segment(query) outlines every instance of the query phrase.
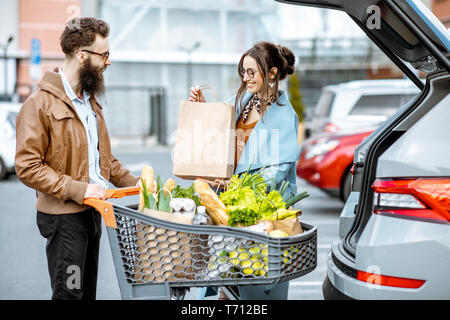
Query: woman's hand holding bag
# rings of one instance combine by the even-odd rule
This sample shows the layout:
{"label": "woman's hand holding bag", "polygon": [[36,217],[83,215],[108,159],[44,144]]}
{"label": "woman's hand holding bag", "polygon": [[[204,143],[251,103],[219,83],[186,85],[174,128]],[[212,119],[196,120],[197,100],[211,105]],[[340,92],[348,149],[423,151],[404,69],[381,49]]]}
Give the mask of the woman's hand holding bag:
{"label": "woman's hand holding bag", "polygon": [[191,87],[191,93],[190,91],[189,101],[196,102],[206,102],[206,101],[200,88],[200,86],[194,86],[196,87]]}

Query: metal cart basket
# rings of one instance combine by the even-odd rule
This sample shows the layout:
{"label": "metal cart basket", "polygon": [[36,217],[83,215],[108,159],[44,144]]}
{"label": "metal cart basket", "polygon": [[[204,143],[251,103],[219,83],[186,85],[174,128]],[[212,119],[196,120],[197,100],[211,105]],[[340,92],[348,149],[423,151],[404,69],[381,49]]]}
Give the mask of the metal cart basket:
{"label": "metal cart basket", "polygon": [[[206,225],[190,225],[170,222],[137,212],[137,205],[127,207],[96,199],[86,199],[85,203],[96,208],[102,215],[107,226],[107,231],[121,294],[123,299],[167,299],[180,297],[185,288],[198,287],[275,284],[300,277],[314,270],[317,264],[317,228],[305,223],[301,223],[303,233],[285,238],[275,238],[259,233],[238,228]],[[116,198],[140,192],[137,188],[125,188],[107,191],[107,198]]]}

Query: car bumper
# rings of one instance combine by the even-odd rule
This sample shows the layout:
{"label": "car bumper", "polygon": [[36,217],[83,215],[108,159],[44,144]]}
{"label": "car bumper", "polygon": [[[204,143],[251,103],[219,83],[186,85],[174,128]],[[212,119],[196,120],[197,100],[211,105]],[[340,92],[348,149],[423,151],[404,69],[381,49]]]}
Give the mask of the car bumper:
{"label": "car bumper", "polygon": [[[349,275],[348,272],[344,272],[341,264],[339,262],[339,267],[333,260],[331,252],[327,260],[327,276],[322,287],[324,298],[330,300],[335,299],[346,300],[350,299],[359,300],[389,300],[422,299],[426,299],[421,294],[417,294],[420,289],[411,289],[397,288],[370,284],[359,280]],[[338,258],[334,257],[335,261]]]}
{"label": "car bumper", "polygon": [[[448,244],[449,232],[448,225],[438,224],[374,215],[370,219],[363,233],[358,242],[355,261],[350,261],[343,253],[342,238],[334,242],[327,260],[327,278],[330,284],[324,283],[324,297],[336,297],[336,289],[340,294],[354,299],[363,300],[367,299],[371,300],[438,299],[450,299],[450,279],[448,275],[449,255],[450,249]],[[366,282],[357,279],[358,270],[374,274],[409,279],[425,280],[424,284],[417,288],[396,287]]]}
{"label": "car bumper", "polygon": [[337,289],[329,279],[327,275],[323,283],[322,288],[323,295],[325,300],[354,300],[354,299],[344,294]]}

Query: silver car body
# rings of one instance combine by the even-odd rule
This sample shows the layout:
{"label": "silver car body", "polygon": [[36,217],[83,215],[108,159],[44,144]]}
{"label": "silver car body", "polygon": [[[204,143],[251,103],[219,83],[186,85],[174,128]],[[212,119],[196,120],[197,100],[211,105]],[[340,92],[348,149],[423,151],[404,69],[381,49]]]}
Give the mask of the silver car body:
{"label": "silver car body", "polygon": [[[340,255],[339,240],[334,243],[328,261],[328,278],[343,294],[356,299],[450,299],[450,278],[447,271],[450,266],[450,225],[390,217],[372,214],[357,244],[354,266],[356,270],[361,270],[369,273],[400,276],[404,278],[426,280],[425,284],[418,289],[409,289],[377,285],[374,278],[374,283],[363,282],[348,276],[339,269],[333,261],[332,254],[335,260],[346,261],[346,256]],[[376,176],[380,178],[443,177],[450,177],[450,148],[444,147],[450,139],[450,130],[448,130],[448,119],[450,119],[450,94],[444,98],[417,122],[379,157]],[[353,191],[342,212],[340,222],[340,236],[343,237],[349,230],[354,218],[354,213],[359,193]]]}
{"label": "silver car body", "polygon": [[3,162],[6,167],[8,172],[14,172],[15,141],[15,118],[22,104],[16,103],[12,103],[0,102],[0,158]]}
{"label": "silver car body", "polygon": [[[450,265],[450,157],[448,120],[450,116],[450,37],[447,31],[432,13],[418,0],[361,0],[357,1],[335,0],[278,0],[284,2],[345,11],[381,49],[420,89],[421,93],[387,120],[359,145],[355,152],[352,191],[341,213],[339,239],[333,242],[327,262],[327,276],[323,284],[324,298],[333,299],[450,299],[450,276],[448,272]],[[436,209],[431,202],[423,201],[422,194],[401,188],[395,191],[375,191],[377,183],[387,182],[397,186],[406,181],[415,181],[430,183],[433,201],[438,199],[445,210],[439,211],[440,219],[429,219],[416,215],[421,209],[435,213]],[[372,5],[380,7],[384,25],[380,28],[371,30],[366,23]],[[426,84],[422,84],[412,68],[419,69],[427,74]],[[380,210],[382,195],[394,200],[384,202],[385,211]],[[398,214],[402,211],[410,214]]]}
{"label": "silver car body", "polygon": [[[323,88],[321,95],[315,109],[315,113],[312,119],[307,125],[310,131],[310,135],[314,136],[322,132],[327,124],[333,124],[339,131],[350,132],[361,132],[375,128],[385,121],[392,115],[402,106],[421,91],[408,79],[388,79],[386,80],[357,80],[339,84],[340,85],[330,85]],[[364,106],[360,104],[369,99],[375,100],[373,107],[369,105]]]}

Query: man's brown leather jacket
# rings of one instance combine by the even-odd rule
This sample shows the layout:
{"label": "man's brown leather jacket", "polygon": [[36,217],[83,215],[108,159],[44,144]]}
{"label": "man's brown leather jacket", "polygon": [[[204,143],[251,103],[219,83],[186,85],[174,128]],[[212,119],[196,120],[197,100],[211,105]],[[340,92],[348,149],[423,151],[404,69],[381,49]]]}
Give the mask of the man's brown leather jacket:
{"label": "man's brown leather jacket", "polygon": [[[37,191],[37,198],[36,207],[39,211],[51,214],[59,214],[80,212],[88,208],[82,203],[89,180],[88,159],[88,149],[85,129],[64,89],[58,69],[45,73],[38,87],[23,104],[17,117],[16,124],[16,147],[15,164],[17,177],[27,186]],[[111,153],[110,141],[102,112],[102,107],[92,94],[90,101],[93,110],[97,116],[101,175],[117,187],[133,186],[137,183],[139,178],[132,175]]]}

